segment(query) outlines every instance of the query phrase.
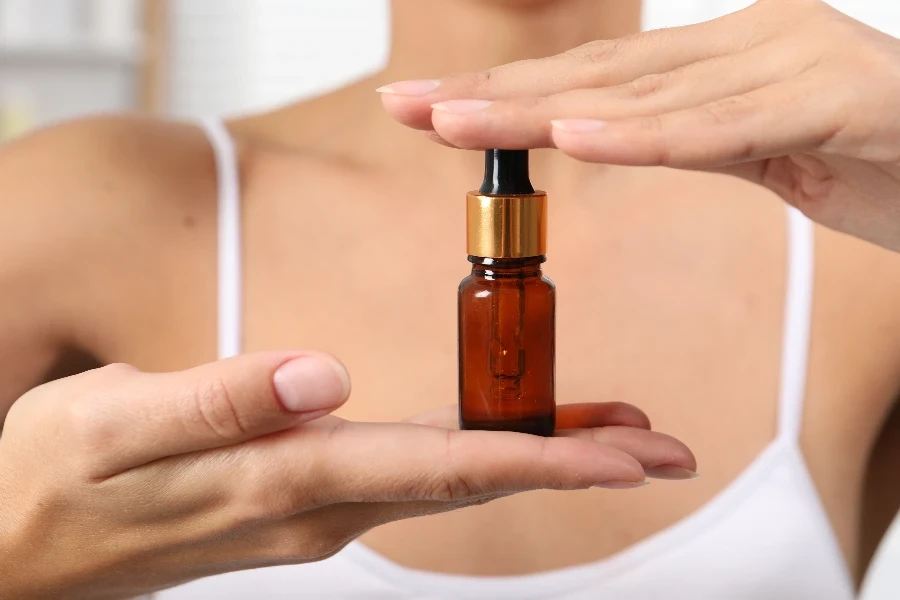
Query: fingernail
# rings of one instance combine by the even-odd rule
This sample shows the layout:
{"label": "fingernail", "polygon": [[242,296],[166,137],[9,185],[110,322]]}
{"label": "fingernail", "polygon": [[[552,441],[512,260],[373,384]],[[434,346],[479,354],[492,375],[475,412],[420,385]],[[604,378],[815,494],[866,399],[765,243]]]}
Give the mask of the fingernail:
{"label": "fingernail", "polygon": [[437,103],[432,105],[433,109],[454,114],[462,115],[474,113],[485,109],[491,106],[493,102],[487,100],[466,99],[462,100],[453,100]]}
{"label": "fingernail", "polygon": [[596,488],[615,490],[621,490],[634,489],[644,487],[650,484],[650,482],[645,481],[641,482],[606,482],[592,486]]}
{"label": "fingernail", "polygon": [[440,80],[410,80],[406,81],[395,82],[378,88],[375,92],[414,96],[421,96],[426,95],[436,90],[440,84]]}
{"label": "fingernail", "polygon": [[689,480],[698,478],[699,474],[693,471],[676,466],[666,465],[645,469],[645,475],[651,478],[665,480]]}
{"label": "fingernail", "polygon": [[603,129],[606,125],[605,121],[589,119],[566,119],[562,120],[555,120],[551,121],[553,127],[572,133],[593,133]]}
{"label": "fingernail", "polygon": [[347,371],[337,360],[323,356],[309,356],[292,360],[278,369],[273,379],[276,392],[284,407],[291,412],[306,413],[337,407],[349,397],[350,389],[350,380]]}

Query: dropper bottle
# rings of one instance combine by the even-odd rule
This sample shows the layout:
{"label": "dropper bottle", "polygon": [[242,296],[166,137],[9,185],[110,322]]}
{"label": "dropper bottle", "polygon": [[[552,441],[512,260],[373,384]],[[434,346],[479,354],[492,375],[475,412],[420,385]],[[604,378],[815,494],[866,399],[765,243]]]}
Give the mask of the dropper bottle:
{"label": "dropper bottle", "polygon": [[459,287],[459,335],[460,425],[462,429],[509,431],[545,436],[552,436],[555,428],[555,285],[543,275],[541,266],[546,260],[547,224],[547,194],[534,189],[530,181],[528,151],[488,150],[486,154],[485,177],[482,188],[467,195],[467,242],[472,271]]}

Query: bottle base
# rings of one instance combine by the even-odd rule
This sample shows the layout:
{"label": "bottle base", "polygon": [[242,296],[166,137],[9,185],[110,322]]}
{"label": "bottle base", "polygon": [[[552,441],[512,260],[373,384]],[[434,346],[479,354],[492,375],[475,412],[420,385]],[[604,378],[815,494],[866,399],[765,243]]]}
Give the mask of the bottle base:
{"label": "bottle base", "polygon": [[555,413],[543,416],[528,418],[508,420],[486,421],[474,421],[463,419],[460,420],[460,429],[467,430],[500,431],[513,432],[534,435],[542,437],[553,437],[555,430]]}

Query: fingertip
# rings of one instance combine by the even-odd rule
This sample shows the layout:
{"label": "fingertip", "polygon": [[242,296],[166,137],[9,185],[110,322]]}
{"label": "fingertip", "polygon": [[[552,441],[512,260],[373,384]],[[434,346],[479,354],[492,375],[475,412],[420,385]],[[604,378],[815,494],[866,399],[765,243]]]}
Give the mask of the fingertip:
{"label": "fingertip", "polygon": [[460,115],[435,109],[431,118],[435,134],[456,148],[467,150],[482,150],[487,148],[482,141],[490,127],[490,122],[486,120],[480,115]]}
{"label": "fingertip", "polygon": [[568,438],[554,438],[559,444],[560,457],[562,465],[576,471],[577,487],[583,487],[585,483],[589,486],[611,481],[640,483],[645,480],[644,468],[638,460],[629,454],[614,447],[587,440],[574,437]]}
{"label": "fingertip", "polygon": [[648,415],[643,411],[637,407],[622,403],[617,403],[622,405],[621,407],[623,412],[621,417],[623,422],[628,421],[627,426],[647,430],[652,430],[652,424]]}
{"label": "fingertip", "polygon": [[286,410],[295,413],[320,413],[327,410],[335,410],[344,404],[349,397],[351,390],[351,383],[349,375],[343,364],[331,355],[315,353],[297,357],[280,366],[273,375],[273,384],[279,400]]}
{"label": "fingertip", "polygon": [[437,90],[441,85],[441,80],[437,79],[421,79],[419,80],[414,80],[398,81],[379,87],[375,91],[382,94],[396,95],[412,97],[428,96]]}
{"label": "fingertip", "polygon": [[567,155],[578,160],[586,162],[602,162],[598,154],[590,143],[587,135],[578,133],[574,133],[560,128],[553,124],[551,131],[551,139],[555,148]]}
{"label": "fingertip", "polygon": [[525,115],[520,118],[513,110],[508,110],[504,104],[496,103],[496,109],[464,114],[435,110],[432,117],[432,125],[437,134],[457,148],[469,150],[482,150],[492,148],[502,148],[510,150],[525,150],[552,147],[549,123],[529,118]]}
{"label": "fingertip", "polygon": [[389,116],[403,125],[414,129],[426,131],[432,130],[432,110],[431,106],[433,102],[423,97],[417,97],[386,93],[382,93],[381,98],[382,104]]}
{"label": "fingertip", "polygon": [[683,469],[692,472],[697,472],[697,461],[695,456],[691,449],[682,441],[670,435],[657,432],[652,434],[668,443],[665,461],[655,463],[654,469],[658,464],[677,469]]}
{"label": "fingertip", "polygon": [[677,444],[678,451],[673,458],[672,464],[692,472],[696,472],[698,469],[698,463],[696,457],[690,448],[684,443],[679,440],[672,438]]}

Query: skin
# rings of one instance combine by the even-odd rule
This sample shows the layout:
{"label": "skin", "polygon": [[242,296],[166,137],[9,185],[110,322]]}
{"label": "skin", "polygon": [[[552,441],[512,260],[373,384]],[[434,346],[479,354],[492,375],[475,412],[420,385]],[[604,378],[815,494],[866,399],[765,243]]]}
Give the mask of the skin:
{"label": "skin", "polygon": [[[622,401],[642,406],[657,428],[687,441],[702,464],[702,478],[689,482],[664,482],[634,492],[540,492],[501,499],[476,508],[378,527],[361,537],[370,547],[410,567],[466,574],[520,574],[580,564],[610,556],[702,507],[746,468],[774,437],[785,274],[784,208],[776,196],[760,186],[722,175],[587,164],[550,150],[533,156],[533,180],[553,195],[549,273],[565,296],[558,318],[558,396],[562,403]],[[462,197],[481,180],[478,153],[455,152],[401,129],[382,111],[372,89],[394,82],[483,69],[518,59],[551,56],[594,40],[619,38],[639,29],[638,2],[569,0],[523,2],[395,0],[394,54],[385,72],[326,97],[229,123],[239,146],[245,229],[246,350],[310,347],[338,355],[354,378],[354,394],[335,415],[356,422],[389,422],[455,402],[455,283],[466,275]],[[0,149],[0,360],[0,391],[7,406],[46,376],[74,370],[89,356],[100,363],[126,362],[146,372],[176,371],[215,359],[215,176],[212,154],[201,132],[188,125],[115,117],[66,125]],[[803,425],[802,450],[852,571],[860,577],[895,505],[890,470],[875,468],[893,459],[889,418],[900,383],[900,316],[894,303],[900,288],[900,257],[870,244],[819,228],[812,352]],[[145,583],[149,589],[222,568],[215,544],[175,538],[169,543],[193,552],[186,574],[175,553],[168,563],[114,550],[104,564],[91,563],[80,536],[52,529],[53,519],[35,519],[34,539],[57,539],[75,565],[50,582],[78,598],[85,583],[70,573],[95,575],[112,562],[129,582],[151,562],[162,579]],[[576,441],[629,454],[647,473],[690,477],[697,464],[685,446],[661,435],[613,444],[582,439],[609,421],[575,410]],[[1,448],[7,451],[1,482],[25,472],[43,482],[59,479],[52,460],[24,463],[29,448],[42,447],[54,413],[24,410],[11,414]],[[408,508],[355,520],[356,530],[328,538],[312,528],[289,539],[315,541],[319,551],[265,557],[253,543],[242,547],[245,566],[319,559],[334,547],[382,522],[414,515]],[[392,116],[467,146],[425,108],[446,98],[397,98],[404,103]],[[92,504],[90,486],[44,486],[65,521],[80,523],[76,507]],[[190,481],[182,493],[209,507],[207,492],[229,478],[226,470],[210,469],[208,488]],[[110,512],[105,548],[129,537],[129,529]],[[102,380],[80,397],[82,406],[94,406],[111,382]],[[252,455],[253,440],[226,446],[232,456]],[[7,482],[8,506],[31,505]],[[630,435],[646,436],[637,412],[630,412]],[[62,445],[46,449],[57,459],[81,455]],[[323,425],[312,423],[295,430],[308,441]],[[30,545],[24,542],[5,549],[18,557]],[[301,503],[286,510],[291,517],[309,512]],[[878,511],[866,505],[868,496],[881,499]],[[110,596],[122,591],[122,581],[111,581]]]}
{"label": "skin", "polygon": [[[323,560],[366,531],[389,521],[455,510],[534,489],[623,489],[642,485],[644,460],[649,466],[674,450],[677,464],[692,464],[689,452],[676,442],[650,430],[646,416],[634,407],[614,404],[568,405],[560,412],[562,428],[555,438],[454,431],[444,427],[453,411],[434,412],[407,424],[360,424],[327,415],[344,403],[350,391],[348,374],[334,359],[320,354],[271,352],[244,356],[178,373],[148,375],[126,365],[114,365],[37,388],[18,401],[8,416],[0,456],[4,468],[0,491],[4,500],[0,552],[7,567],[2,572],[3,594],[18,598],[125,598],[226,571]],[[34,430],[56,434],[36,441]]]}

